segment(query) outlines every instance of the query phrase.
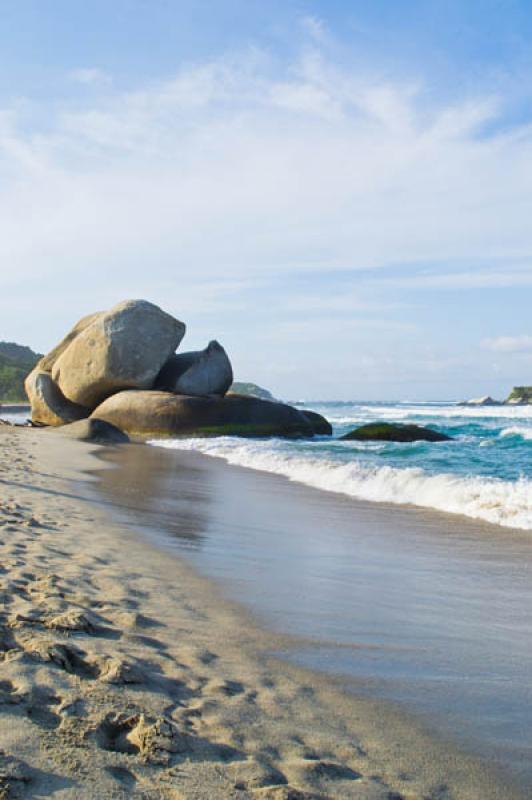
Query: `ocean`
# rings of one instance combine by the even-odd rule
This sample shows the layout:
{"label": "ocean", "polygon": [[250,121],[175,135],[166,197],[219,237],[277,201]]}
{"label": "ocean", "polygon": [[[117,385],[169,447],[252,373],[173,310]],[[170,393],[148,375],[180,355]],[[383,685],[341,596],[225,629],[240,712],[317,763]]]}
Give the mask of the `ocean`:
{"label": "ocean", "polygon": [[[357,402],[297,403],[325,416],[333,425],[334,437],[317,437],[312,440],[257,439],[249,440],[236,437],[178,439],[152,441],[154,445],[170,448],[194,450],[224,459],[231,464],[279,474],[295,481],[327,491],[341,493],[358,499],[405,505],[414,505],[483,520],[500,526],[532,530],[532,406],[463,407],[447,402]],[[451,442],[388,443],[340,441],[335,438],[362,424],[376,420],[427,425],[454,438]]]}

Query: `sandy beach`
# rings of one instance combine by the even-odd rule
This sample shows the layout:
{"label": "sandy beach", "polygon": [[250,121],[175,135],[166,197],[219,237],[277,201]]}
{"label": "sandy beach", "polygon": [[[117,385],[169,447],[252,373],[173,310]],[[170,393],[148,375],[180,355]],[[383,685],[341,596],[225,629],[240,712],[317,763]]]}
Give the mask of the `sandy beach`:
{"label": "sandy beach", "polygon": [[[297,800],[301,798],[365,798],[369,800],[509,800],[523,796],[474,759],[461,754],[452,746],[428,737],[421,727],[386,704],[346,694],[335,680],[293,666],[268,653],[281,651],[287,642],[261,630],[245,612],[226,601],[217,587],[195,574],[185,562],[163,550],[79,492],[80,481],[94,480],[86,472],[102,470],[99,448],[65,440],[54,433],[7,427],[0,428],[0,535],[2,604],[0,622],[0,797],[115,798],[263,798],[267,800]],[[143,445],[130,445],[131,457],[142,459]]]}

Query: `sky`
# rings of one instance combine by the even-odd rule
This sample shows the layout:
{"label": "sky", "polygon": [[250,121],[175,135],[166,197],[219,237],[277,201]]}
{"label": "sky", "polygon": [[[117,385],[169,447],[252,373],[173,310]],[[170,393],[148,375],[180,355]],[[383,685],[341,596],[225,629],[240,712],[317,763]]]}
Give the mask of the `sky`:
{"label": "sky", "polygon": [[0,339],[27,344],[44,353],[80,316],[130,298],[148,298],[188,324],[181,350],[202,348],[214,337],[226,347],[238,379],[253,380],[286,399],[459,399],[487,394],[503,398],[514,384],[532,384],[532,3],[528,0],[289,0],[0,0]]}

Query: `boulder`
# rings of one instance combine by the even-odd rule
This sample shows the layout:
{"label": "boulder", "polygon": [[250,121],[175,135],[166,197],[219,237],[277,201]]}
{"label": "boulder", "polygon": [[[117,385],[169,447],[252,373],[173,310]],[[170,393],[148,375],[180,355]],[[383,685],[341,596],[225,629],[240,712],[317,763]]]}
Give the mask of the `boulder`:
{"label": "boulder", "polygon": [[308,410],[302,409],[301,412],[308,420],[312,427],[315,435],[332,435],[333,431],[331,424],[326,418],[316,412]]}
{"label": "boulder", "polygon": [[115,426],[103,420],[92,417],[91,418],[82,420],[65,425],[54,431],[69,438],[81,441],[103,444],[121,444],[129,442],[129,438],[125,433]]}
{"label": "boulder", "polygon": [[35,368],[38,370],[50,373],[56,361],[62,354],[76,337],[95,321],[102,316],[106,312],[97,312],[85,316],[78,321],[64,338],[47,354],[40,359]]}
{"label": "boulder", "polygon": [[93,412],[93,416],[111,423],[131,435],[142,437],[154,437],[188,435],[291,436],[313,436],[313,428],[305,416],[298,410],[290,406],[249,397],[230,396],[224,397],[193,397],[158,391],[123,391],[108,398]]}
{"label": "boulder", "polygon": [[452,438],[430,428],[409,424],[394,424],[377,422],[364,425],[341,437],[342,440],[381,441],[409,442],[420,441],[428,441],[433,442],[448,441]]}
{"label": "boulder", "polygon": [[216,341],[211,341],[204,350],[173,355],[165,364],[156,379],[154,388],[163,391],[192,396],[225,395],[233,380],[233,373],[231,363],[223,347]]}
{"label": "boulder", "polygon": [[71,402],[64,396],[51,377],[49,373],[36,368],[27,377],[25,383],[25,389],[31,404],[31,421],[36,424],[57,426],[83,419],[89,416],[91,410]]}
{"label": "boulder", "polygon": [[52,377],[66,398],[74,403],[94,409],[100,402],[114,393],[127,388],[150,388],[163,365],[178,346],[185,333],[185,325],[149,302],[141,300],[133,300],[120,303],[107,312],[98,315],[78,332],[54,361],[52,368]]}

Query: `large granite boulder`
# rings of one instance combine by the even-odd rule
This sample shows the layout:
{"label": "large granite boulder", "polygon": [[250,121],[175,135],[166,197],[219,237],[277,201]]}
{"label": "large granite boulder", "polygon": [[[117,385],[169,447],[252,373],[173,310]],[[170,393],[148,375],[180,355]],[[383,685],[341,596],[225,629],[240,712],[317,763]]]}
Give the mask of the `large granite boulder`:
{"label": "large granite boulder", "polygon": [[33,423],[43,425],[63,425],[87,417],[90,413],[90,409],[71,402],[63,394],[52,379],[51,371],[55,362],[75,338],[103,313],[97,312],[82,318],[56,346],[46,355],[42,357],[26,378],[24,385],[31,407],[31,418]]}
{"label": "large granite boulder", "polygon": [[205,349],[201,351],[175,354],[165,363],[154,384],[154,388],[163,391],[192,396],[225,395],[233,381],[233,373],[231,363],[224,348],[216,341],[211,341]]}
{"label": "large granite boulder", "polygon": [[58,434],[75,440],[96,443],[105,445],[112,444],[123,444],[129,442],[129,437],[117,427],[103,420],[92,417],[91,418],[80,420],[60,427],[54,430]]}
{"label": "large granite boulder", "polygon": [[62,354],[76,337],[106,312],[95,312],[84,317],[79,320],[59,343],[47,354],[40,359],[35,368],[35,369],[46,372],[51,373],[54,365],[56,361]]}
{"label": "large granite boulder", "polygon": [[290,436],[312,436],[314,432],[310,423],[300,411],[288,405],[242,396],[212,397],[193,397],[158,391],[123,391],[108,398],[93,412],[93,416],[111,423],[132,436],[153,437],[190,435]]}
{"label": "large granite boulder", "polygon": [[31,405],[31,419],[34,424],[57,426],[77,421],[89,416],[91,410],[71,402],[64,396],[51,377],[49,373],[36,368],[27,377],[25,383],[25,389]]}
{"label": "large granite boulder", "polygon": [[339,438],[343,440],[407,442],[424,441],[435,442],[448,441],[452,438],[433,429],[411,424],[394,424],[379,422],[364,425]]}
{"label": "large granite boulder", "polygon": [[66,398],[72,402],[93,409],[109,395],[127,388],[150,388],[163,365],[178,346],[185,333],[185,325],[151,303],[141,300],[133,300],[120,303],[107,312],[98,315],[77,333],[54,361],[51,369],[52,377]]}

